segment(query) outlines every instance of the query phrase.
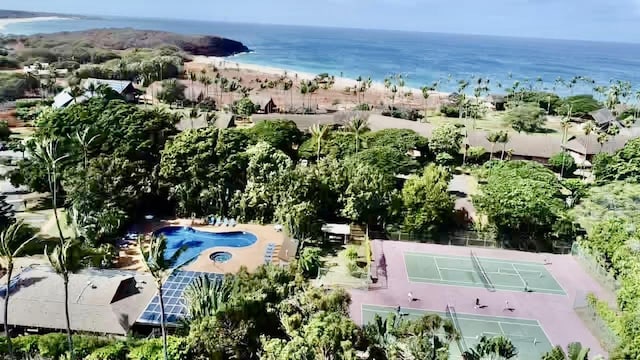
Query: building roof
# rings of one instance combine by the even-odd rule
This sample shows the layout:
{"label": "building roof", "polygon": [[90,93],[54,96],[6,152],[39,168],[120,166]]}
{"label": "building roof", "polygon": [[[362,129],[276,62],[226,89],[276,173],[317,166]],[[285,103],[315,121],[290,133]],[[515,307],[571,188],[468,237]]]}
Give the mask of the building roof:
{"label": "building roof", "polygon": [[224,112],[218,112],[217,115],[215,122],[215,127],[219,129],[226,129],[233,126],[233,114]]}
{"label": "building roof", "polygon": [[[525,157],[548,158],[562,151],[562,140],[560,136],[553,135],[509,133],[509,139],[504,148],[511,151],[512,155]],[[488,132],[482,131],[470,131],[468,137],[468,142],[469,146],[478,146],[483,147],[489,153],[492,148],[492,144],[487,140]],[[497,152],[502,151],[503,144],[496,143],[492,151]]]}
{"label": "building roof", "polygon": [[605,125],[612,123],[616,121],[616,117],[612,114],[610,110],[608,109],[603,108],[589,113],[594,119],[594,120],[599,127]]}
{"label": "building roof", "polygon": [[54,97],[54,101],[52,105],[53,108],[62,108],[67,106],[73,100],[72,96],[69,93],[67,89],[65,89]]}
{"label": "building roof", "polygon": [[[71,330],[107,334],[126,335],[129,330],[156,292],[152,276],[129,271],[111,270],[85,270],[80,273],[70,275],[69,284],[69,305]],[[66,329],[64,306],[64,288],[62,278],[48,266],[36,265],[25,269],[13,278],[13,285],[9,306],[8,323],[15,326],[59,330]],[[0,309],[4,310],[3,300]]]}
{"label": "building roof", "polygon": [[133,86],[132,81],[120,80],[100,79],[94,78],[89,78],[83,81],[83,88],[88,89],[91,84],[95,84],[96,88],[99,84],[100,85],[104,84],[108,86],[116,92],[122,95],[128,88]]}
{"label": "building roof", "polygon": [[252,102],[253,103],[258,105],[262,108],[264,108],[269,102],[273,102],[275,105],[275,103],[272,97],[267,95],[263,95],[257,94],[259,95],[253,95],[249,96],[249,98]]}
{"label": "building roof", "polygon": [[499,94],[492,94],[487,97],[487,101],[494,104],[497,103],[505,103],[507,99],[505,95]]}
{"label": "building roof", "polygon": [[322,232],[331,234],[342,235],[350,235],[351,231],[350,230],[350,225],[348,224],[335,224],[330,223],[322,225],[321,230]]}
{"label": "building roof", "polygon": [[633,137],[622,135],[618,135],[614,137],[610,137],[607,142],[601,145],[598,141],[598,134],[590,134],[589,136],[581,135],[569,140],[566,145],[567,149],[583,155],[594,155],[601,152],[608,153],[613,153],[623,148],[627,142],[631,140]]}

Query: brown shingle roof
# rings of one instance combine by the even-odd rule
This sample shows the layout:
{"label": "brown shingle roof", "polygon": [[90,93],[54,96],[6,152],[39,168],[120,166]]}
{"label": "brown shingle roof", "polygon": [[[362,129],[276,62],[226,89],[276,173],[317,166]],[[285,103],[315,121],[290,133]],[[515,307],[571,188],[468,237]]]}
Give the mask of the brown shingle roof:
{"label": "brown shingle roof", "polygon": [[[114,270],[87,270],[69,276],[69,305],[71,330],[98,333],[125,335],[156,292],[152,276],[134,272]],[[16,288],[11,292],[8,320],[9,324],[22,327],[58,330],[66,328],[64,305],[64,288],[62,278],[48,267],[40,265],[27,268],[13,278],[18,279]],[[4,310],[4,301],[1,301],[0,309]]]}

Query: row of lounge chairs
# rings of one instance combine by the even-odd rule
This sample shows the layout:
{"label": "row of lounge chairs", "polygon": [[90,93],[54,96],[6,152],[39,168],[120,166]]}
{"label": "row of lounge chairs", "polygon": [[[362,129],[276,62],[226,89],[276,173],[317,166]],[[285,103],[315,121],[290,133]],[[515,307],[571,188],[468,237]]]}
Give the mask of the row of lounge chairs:
{"label": "row of lounge chairs", "polygon": [[265,264],[268,264],[272,262],[273,257],[275,250],[276,243],[268,243],[265,251],[264,260]]}
{"label": "row of lounge chairs", "polygon": [[207,218],[207,222],[209,225],[218,226],[227,226],[235,227],[237,224],[236,220],[232,218],[231,219],[227,218],[217,217],[211,216]]}

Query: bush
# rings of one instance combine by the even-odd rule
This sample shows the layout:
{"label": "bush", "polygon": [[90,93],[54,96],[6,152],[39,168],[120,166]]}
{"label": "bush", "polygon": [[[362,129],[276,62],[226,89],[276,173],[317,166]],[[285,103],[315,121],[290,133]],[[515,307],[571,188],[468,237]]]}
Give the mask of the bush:
{"label": "bush", "polygon": [[358,278],[359,278],[362,276],[363,272],[361,268],[359,267],[355,261],[349,261],[347,265],[348,270],[351,276]]}
{"label": "bush", "polygon": [[[146,340],[131,348],[128,357],[129,360],[164,360],[163,353],[162,340],[158,338],[154,339]],[[168,357],[173,360],[189,360],[193,358],[190,353],[190,349],[186,338],[169,336],[168,339]]]}
{"label": "bush", "polygon": [[117,342],[112,344],[99,348],[93,351],[85,360],[127,360],[127,346],[121,342]]}
{"label": "bush", "polygon": [[562,152],[556,154],[551,157],[548,161],[550,167],[554,172],[558,173],[562,172],[563,176],[568,174],[569,175],[573,174],[577,169],[576,163],[573,157],[567,153]]}
{"label": "bush", "polygon": [[356,247],[352,245],[348,246],[345,252],[345,257],[349,260],[355,261],[358,257],[358,252]]}
{"label": "bush", "polygon": [[11,134],[11,131],[8,125],[7,121],[0,121],[0,140],[5,141],[7,141],[9,138]]}
{"label": "bush", "polygon": [[78,335],[73,335],[74,348],[74,352],[77,358],[84,358],[88,356],[96,350],[96,349],[101,348],[111,343],[112,341],[105,338],[101,338],[96,336]]}
{"label": "bush", "polygon": [[35,335],[28,335],[26,336],[20,336],[13,339],[12,338],[12,342],[16,355],[22,356],[25,358],[29,358],[29,355],[34,354],[38,349],[38,342],[39,336]]}
{"label": "bush", "polygon": [[369,104],[365,103],[362,103],[358,105],[354,108],[354,110],[359,111],[369,111],[371,110],[371,106]]}
{"label": "bush", "polygon": [[460,110],[458,106],[452,105],[442,105],[440,108],[440,113],[446,117],[454,118],[458,118],[460,115]]}
{"label": "bush", "polygon": [[67,352],[68,348],[67,338],[66,334],[60,333],[52,333],[39,336],[37,343],[38,354],[44,358],[58,359]]}
{"label": "bush", "polygon": [[480,146],[477,146],[473,147],[469,147],[467,150],[467,160],[472,163],[481,163],[486,154],[486,150],[482,147]]}
{"label": "bush", "polygon": [[4,70],[11,69],[18,69],[20,68],[20,64],[16,59],[4,56],[0,56],[0,69]]}
{"label": "bush", "polygon": [[423,118],[423,114],[419,111],[415,109],[400,109],[393,107],[383,110],[382,115],[384,116],[388,116],[396,118],[408,120],[413,121],[417,121]]}
{"label": "bush", "polygon": [[451,165],[455,162],[455,158],[451,155],[448,153],[438,153],[435,159],[435,162],[440,165],[446,166]]}
{"label": "bush", "polygon": [[233,103],[233,113],[244,117],[248,117],[255,113],[259,107],[251,101],[249,97],[245,97]]}

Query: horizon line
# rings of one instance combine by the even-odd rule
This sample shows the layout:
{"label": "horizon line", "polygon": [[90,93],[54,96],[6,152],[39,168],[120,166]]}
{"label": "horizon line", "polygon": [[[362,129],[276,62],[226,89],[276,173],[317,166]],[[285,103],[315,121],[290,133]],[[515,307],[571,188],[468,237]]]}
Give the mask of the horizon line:
{"label": "horizon line", "polygon": [[[542,37],[514,35],[508,35],[489,33],[468,33],[435,31],[386,28],[373,28],[350,26],[317,25],[297,24],[289,24],[262,22],[259,21],[255,22],[220,20],[209,20],[179,17],[171,18],[166,17],[148,16],[108,15],[99,15],[87,13],[68,13],[48,12],[42,11],[42,13],[48,13],[52,15],[67,16],[73,17],[74,16],[84,17],[90,19],[107,19],[111,18],[152,20],[173,21],[194,21],[204,23],[217,23],[241,25],[255,25],[270,26],[293,27],[324,29],[361,30],[366,31],[395,32],[417,34],[452,35],[465,36],[491,37],[509,39],[522,39],[533,40],[556,41],[579,42],[606,44],[629,45],[640,45],[640,41],[636,42],[631,41],[613,40],[599,40],[580,38],[559,38],[540,36]],[[28,10],[0,9],[10,11],[38,12],[40,11]]]}

